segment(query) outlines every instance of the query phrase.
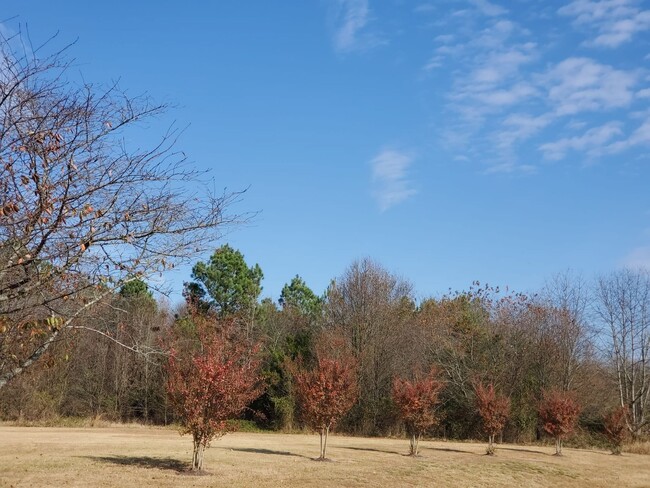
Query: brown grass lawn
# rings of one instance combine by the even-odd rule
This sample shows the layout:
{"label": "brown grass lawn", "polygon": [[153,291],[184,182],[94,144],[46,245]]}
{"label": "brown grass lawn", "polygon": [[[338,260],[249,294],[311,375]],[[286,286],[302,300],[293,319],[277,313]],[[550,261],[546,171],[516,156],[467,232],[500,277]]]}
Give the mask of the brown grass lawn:
{"label": "brown grass lawn", "polygon": [[16,427],[4,425],[0,427],[0,487],[157,487],[303,487],[376,486],[391,487],[418,486],[437,487],[543,487],[650,487],[650,456],[630,453],[618,458],[603,451],[566,449],[563,458],[552,457],[552,448],[502,445],[494,457],[484,456],[484,444],[422,441],[421,458],[404,457],[408,444],[406,439],[376,439],[335,436],[330,438],[329,455],[335,462],[327,463],[311,461],[318,453],[318,437],[314,435],[258,434],[241,433],[229,434],[217,442],[206,453],[207,476],[196,476],[187,473],[187,464],[191,457],[191,439],[168,429],[131,426],[99,428],[48,428]]}

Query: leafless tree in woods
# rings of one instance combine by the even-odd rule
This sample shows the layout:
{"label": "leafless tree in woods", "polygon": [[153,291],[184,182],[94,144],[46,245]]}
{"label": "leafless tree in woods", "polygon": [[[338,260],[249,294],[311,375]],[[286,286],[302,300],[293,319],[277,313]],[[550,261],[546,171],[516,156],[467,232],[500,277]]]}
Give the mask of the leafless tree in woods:
{"label": "leafless tree in woods", "polygon": [[208,189],[202,193],[201,175],[187,166],[184,155],[174,150],[177,131],[169,130],[154,148],[128,148],[125,139],[134,126],[160,115],[166,107],[154,104],[148,97],[130,97],[115,84],[106,88],[72,82],[65,50],[48,54],[51,44],[29,49],[14,49],[20,39],[2,37],[0,44],[0,388],[39,359],[64,331],[77,326],[93,330],[92,325],[74,321],[86,310],[129,280],[162,272],[214,245],[223,226],[237,219],[224,212],[239,195],[235,193],[216,194]]}
{"label": "leafless tree in woods", "polygon": [[329,326],[339,327],[350,343],[353,353],[359,364],[359,400],[349,416],[356,418],[360,431],[369,434],[376,434],[385,429],[391,412],[390,397],[393,377],[406,374],[416,366],[413,362],[419,360],[416,353],[423,340],[418,342],[410,284],[390,273],[369,258],[353,262],[340,278],[336,279],[329,288],[325,306],[325,319]]}
{"label": "leafless tree in woods", "polygon": [[607,346],[614,368],[617,382],[620,406],[629,409],[626,420],[630,433],[634,436],[641,434],[648,425],[648,410],[650,395],[650,272],[643,270],[634,271],[625,269],[598,279],[596,294],[595,313],[610,336]]}
{"label": "leafless tree in woods", "polygon": [[591,331],[587,322],[587,310],[589,303],[589,293],[588,286],[580,276],[567,271],[555,275],[547,281],[542,293],[542,300],[548,310],[547,317],[548,332],[554,337],[555,347],[553,348],[556,359],[561,370],[560,379],[562,389],[566,391],[572,389],[578,372],[589,349],[591,335]]}

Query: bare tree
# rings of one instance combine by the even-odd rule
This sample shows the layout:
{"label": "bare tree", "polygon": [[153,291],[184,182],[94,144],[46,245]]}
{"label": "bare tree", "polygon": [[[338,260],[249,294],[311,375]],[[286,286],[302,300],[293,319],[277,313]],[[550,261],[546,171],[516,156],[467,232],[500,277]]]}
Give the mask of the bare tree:
{"label": "bare tree", "polygon": [[595,308],[596,315],[610,335],[609,352],[615,371],[618,388],[620,406],[630,409],[626,421],[631,434],[637,437],[648,424],[647,412],[650,395],[650,272],[642,270],[635,271],[627,269],[613,273],[598,280],[596,293],[597,297]]}
{"label": "bare tree", "polygon": [[339,327],[350,343],[353,353],[359,364],[359,400],[348,417],[352,417],[360,431],[369,434],[376,434],[385,430],[390,420],[391,413],[390,396],[393,377],[406,374],[415,366],[411,361],[417,348],[412,343],[414,325],[414,307],[411,298],[411,285],[387,271],[369,258],[353,262],[342,276],[334,281],[328,289],[325,307],[325,319],[329,327]]}
{"label": "bare tree", "polygon": [[548,309],[547,318],[547,323],[550,333],[554,339],[556,359],[561,370],[560,379],[562,389],[566,391],[572,389],[578,372],[589,346],[590,340],[589,328],[586,315],[589,302],[588,288],[581,276],[566,271],[555,275],[547,281],[542,293],[542,300]]}
{"label": "bare tree", "polygon": [[0,234],[0,388],[35,362],[63,332],[75,326],[75,318],[129,280],[164,271],[215,244],[222,226],[235,220],[223,213],[238,194],[216,194],[199,183],[201,175],[187,166],[184,155],[174,150],[177,131],[169,130],[153,148],[130,148],[126,141],[140,123],[159,116],[166,107],[152,103],[148,97],[131,97],[114,85],[104,88],[72,82],[65,50],[48,54],[49,45],[26,50],[14,49],[16,39],[0,38]]}

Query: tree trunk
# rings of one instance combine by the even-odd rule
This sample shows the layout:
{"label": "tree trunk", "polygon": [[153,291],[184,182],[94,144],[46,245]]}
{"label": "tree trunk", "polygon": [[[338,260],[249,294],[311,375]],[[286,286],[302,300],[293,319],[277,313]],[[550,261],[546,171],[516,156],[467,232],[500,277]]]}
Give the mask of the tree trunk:
{"label": "tree trunk", "polygon": [[194,438],[194,445],[192,463],[192,471],[199,471],[203,470],[203,462],[205,447],[204,443],[198,438]]}
{"label": "tree trunk", "polygon": [[320,458],[318,459],[325,460],[326,458],[326,453],[327,443],[330,426],[326,426],[325,428],[321,430],[321,451]]}
{"label": "tree trunk", "polygon": [[488,443],[487,454],[490,455],[494,455],[495,451],[494,444],[494,440],[495,436],[492,434],[488,436]]}
{"label": "tree trunk", "polygon": [[421,434],[412,434],[411,439],[410,437],[409,455],[412,456],[418,456],[419,450],[419,443],[421,436]]}
{"label": "tree trunk", "polygon": [[557,437],[556,440],[556,451],[555,455],[558,456],[562,456],[562,439],[559,437]]}

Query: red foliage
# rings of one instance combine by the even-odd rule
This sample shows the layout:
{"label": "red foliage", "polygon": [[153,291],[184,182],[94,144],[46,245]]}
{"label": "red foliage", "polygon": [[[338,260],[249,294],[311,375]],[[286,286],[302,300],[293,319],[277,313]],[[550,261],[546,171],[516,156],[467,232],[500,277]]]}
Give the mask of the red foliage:
{"label": "red foliage", "polygon": [[321,435],[321,448],[320,459],[325,459],[327,436],[330,430],[350,409],[355,403],[357,396],[356,363],[350,355],[334,359],[320,356],[317,360],[315,367],[309,371],[299,367],[294,369],[293,379],[297,400],[300,407],[303,420]]}
{"label": "red foliage", "polygon": [[604,432],[612,447],[612,454],[621,454],[622,450],[622,445],[626,440],[628,438],[629,432],[627,425],[627,417],[629,413],[627,408],[623,407],[620,407],[608,413],[604,418]]}
{"label": "red foliage", "polygon": [[543,400],[540,406],[539,413],[543,429],[556,440],[556,454],[561,456],[562,448],[562,441],[574,431],[576,425],[581,411],[580,407],[572,393],[554,390],[543,393]]}
{"label": "red foliage", "polygon": [[493,454],[494,450],[493,445],[494,437],[502,431],[508,419],[510,411],[510,399],[497,395],[493,384],[491,382],[486,386],[480,383],[475,385],[476,404],[483,423],[483,428],[489,438],[488,454]]}
{"label": "red foliage", "polygon": [[225,326],[218,331],[202,329],[198,330],[200,346],[198,350],[171,350],[167,370],[168,379],[166,387],[171,404],[182,427],[181,434],[192,433],[194,444],[193,469],[202,469],[203,450],[207,447],[212,439],[220,437],[228,431],[227,420],[237,418],[249,403],[260,395],[263,389],[261,385],[259,372],[260,362],[254,358],[257,348],[251,348],[247,343],[232,336],[230,327]]}
{"label": "red foliage", "polygon": [[410,454],[417,455],[419,439],[423,433],[438,423],[439,419],[436,413],[436,408],[439,403],[439,395],[444,386],[443,382],[439,380],[437,371],[434,367],[427,375],[421,378],[416,378],[413,382],[396,377],[393,382],[393,400],[397,407],[401,418],[404,422],[408,433],[411,437]]}

